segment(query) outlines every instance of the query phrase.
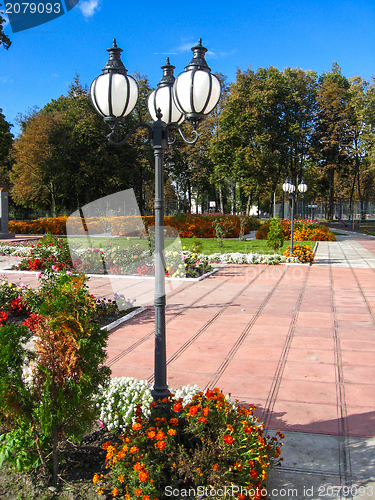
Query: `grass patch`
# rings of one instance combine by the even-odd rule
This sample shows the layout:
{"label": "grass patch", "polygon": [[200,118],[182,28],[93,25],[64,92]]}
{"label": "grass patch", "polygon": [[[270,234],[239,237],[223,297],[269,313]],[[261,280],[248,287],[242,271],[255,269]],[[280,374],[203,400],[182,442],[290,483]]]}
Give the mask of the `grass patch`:
{"label": "grass patch", "polygon": [[[218,248],[216,239],[208,238],[199,238],[198,240],[202,245],[201,253],[208,255],[215,253],[233,253],[237,252],[244,253],[273,254],[273,250],[268,245],[266,240],[246,240],[240,241],[237,239],[224,239],[222,248]],[[193,247],[193,239],[187,238],[181,238],[182,246],[189,250]],[[294,244],[307,245],[314,249],[316,242],[314,241],[308,241],[298,242],[294,241]],[[279,253],[283,253],[290,244],[290,241],[284,241],[283,246]]]}
{"label": "grass patch", "polygon": [[[196,240],[203,245],[201,253],[207,255],[215,253],[244,253],[273,254],[273,250],[269,247],[266,240],[239,240],[235,238],[231,238],[223,239],[223,246],[219,249],[216,238],[197,238]],[[104,237],[91,238],[91,243],[94,248],[99,248],[101,244],[103,248],[107,248],[110,241],[113,245],[125,249],[132,245],[138,244],[141,249],[148,250],[149,246],[147,239],[119,237],[114,238]],[[181,243],[182,247],[186,247],[187,250],[192,250],[194,238],[181,238]],[[83,248],[90,246],[89,239],[85,237],[80,238],[78,237],[71,240],[77,243]],[[165,238],[165,250],[178,250],[174,244],[176,240],[172,238]],[[314,249],[316,241],[304,241],[300,242],[294,241],[294,244],[307,245]],[[290,241],[284,241],[283,248],[278,252],[282,254],[290,244]]]}

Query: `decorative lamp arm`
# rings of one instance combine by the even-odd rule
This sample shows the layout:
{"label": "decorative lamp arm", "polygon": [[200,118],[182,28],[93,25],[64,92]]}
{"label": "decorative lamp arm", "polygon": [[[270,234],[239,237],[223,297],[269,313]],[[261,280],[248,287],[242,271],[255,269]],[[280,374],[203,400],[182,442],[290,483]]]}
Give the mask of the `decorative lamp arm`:
{"label": "decorative lamp arm", "polygon": [[172,145],[176,140],[175,134],[174,133],[177,129],[185,143],[192,145],[196,143],[200,135],[195,128],[192,130],[191,135],[194,139],[190,140],[185,137],[179,124],[175,122],[172,122],[167,125],[165,130],[167,135],[167,141],[168,145]]}
{"label": "decorative lamp arm", "polygon": [[142,122],[134,126],[129,132],[124,139],[119,142],[116,142],[112,140],[112,135],[116,135],[118,127],[118,121],[114,122],[116,123],[110,123],[112,130],[107,136],[108,140],[111,145],[120,146],[121,146],[126,143],[138,128],[147,128],[148,130],[148,138],[139,144],[144,145],[148,144],[151,140],[152,136],[152,130],[150,125],[144,122]]}

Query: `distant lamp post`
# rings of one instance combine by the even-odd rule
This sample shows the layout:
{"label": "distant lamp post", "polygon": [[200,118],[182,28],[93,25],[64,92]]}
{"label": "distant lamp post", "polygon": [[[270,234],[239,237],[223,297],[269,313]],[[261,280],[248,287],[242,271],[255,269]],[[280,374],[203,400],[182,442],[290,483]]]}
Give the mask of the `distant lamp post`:
{"label": "distant lamp post", "polygon": [[[167,380],[166,358],[165,311],[166,300],[165,292],[164,229],[164,201],[163,158],[168,145],[175,141],[174,132],[178,131],[185,142],[189,144],[195,144],[199,136],[196,128],[217,105],[221,92],[221,86],[217,77],[211,73],[205,59],[206,48],[202,46],[201,38],[198,45],[192,48],[194,58],[176,80],[173,74],[174,67],[168,61],[163,67],[163,76],[156,89],[148,97],[148,108],[153,121],[151,125],[143,122],[133,127],[124,139],[119,142],[114,140],[126,116],[133,110],[138,98],[138,87],[135,80],[127,75],[127,71],[121,60],[122,49],[118,48],[115,39],[112,47],[108,49],[109,59],[101,74],[92,82],[90,92],[92,101],[95,108],[112,130],[108,137],[111,145],[123,145],[138,128],[147,128],[148,137],[143,144],[151,143],[154,152],[155,164],[155,291],[154,299],[155,311],[155,379],[152,394],[155,402],[169,395]],[[191,123],[192,129],[192,139],[188,140],[183,134],[180,125],[184,119]]]}
{"label": "distant lamp post", "polygon": [[[282,186],[284,192],[289,195],[292,201],[291,218],[291,233],[290,252],[290,256],[294,255],[293,254],[293,242],[294,220],[294,206],[296,194],[296,186],[287,178],[286,182]],[[304,193],[307,191],[308,187],[302,178],[301,182],[298,186],[298,190],[300,193]],[[298,177],[297,182],[298,184]]]}

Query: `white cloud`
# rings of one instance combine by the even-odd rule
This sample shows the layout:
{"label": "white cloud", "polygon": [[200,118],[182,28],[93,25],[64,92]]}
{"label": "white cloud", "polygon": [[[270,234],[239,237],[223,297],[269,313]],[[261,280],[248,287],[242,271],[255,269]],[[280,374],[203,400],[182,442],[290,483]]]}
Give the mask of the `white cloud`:
{"label": "white cloud", "polygon": [[99,0],[86,0],[79,3],[78,6],[82,12],[84,16],[84,17],[88,18],[93,16],[99,9]]}

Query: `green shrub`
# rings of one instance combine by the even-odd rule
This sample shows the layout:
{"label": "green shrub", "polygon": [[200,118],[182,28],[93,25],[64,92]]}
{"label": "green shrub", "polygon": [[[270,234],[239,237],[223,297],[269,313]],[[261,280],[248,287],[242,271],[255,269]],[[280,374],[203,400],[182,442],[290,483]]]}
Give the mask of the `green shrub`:
{"label": "green shrub", "polygon": [[284,242],[284,238],[280,220],[278,217],[270,219],[269,232],[268,230],[267,238],[268,246],[276,252],[282,247]]}

